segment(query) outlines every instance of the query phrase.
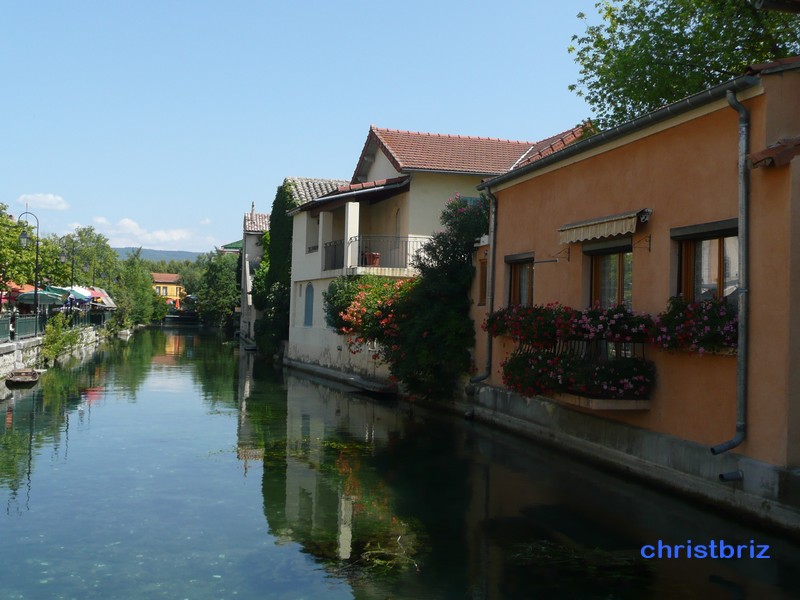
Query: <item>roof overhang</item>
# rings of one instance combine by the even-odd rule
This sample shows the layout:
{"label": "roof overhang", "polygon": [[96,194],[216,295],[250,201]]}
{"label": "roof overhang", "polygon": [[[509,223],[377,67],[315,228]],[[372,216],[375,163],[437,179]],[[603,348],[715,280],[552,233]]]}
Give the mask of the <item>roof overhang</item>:
{"label": "roof overhang", "polygon": [[375,203],[392,197],[398,194],[408,191],[411,176],[404,176],[385,180],[347,186],[288,211],[288,216],[293,216],[302,212],[310,212],[312,216],[316,216],[323,211],[330,211],[345,205],[350,202],[364,202]]}
{"label": "roof overhang", "polygon": [[638,223],[646,223],[652,213],[652,209],[646,208],[591,219],[567,224],[559,228],[559,243],[565,244],[612,237],[634,233]]}

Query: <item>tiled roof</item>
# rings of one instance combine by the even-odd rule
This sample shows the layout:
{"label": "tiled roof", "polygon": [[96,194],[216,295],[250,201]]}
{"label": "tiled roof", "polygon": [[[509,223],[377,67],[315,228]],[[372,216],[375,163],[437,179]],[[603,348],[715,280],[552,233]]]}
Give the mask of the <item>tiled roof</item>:
{"label": "tiled roof", "polygon": [[345,184],[340,186],[332,193],[329,195],[334,195],[373,188],[382,187],[388,185],[403,183],[409,180],[407,176],[398,177],[365,182],[363,183]]}
{"label": "tiled roof", "polygon": [[180,277],[178,274],[164,273],[151,273],[154,282],[159,283],[169,283],[174,284],[179,282]]}
{"label": "tiled roof", "polygon": [[249,213],[245,213],[243,223],[243,231],[246,233],[263,233],[269,230],[270,214],[256,213],[255,210],[255,202],[251,206],[251,210]]}
{"label": "tiled roof", "polygon": [[574,142],[579,140],[584,136],[584,132],[592,127],[588,122],[577,126],[567,131],[557,134],[539,142],[530,147],[518,160],[511,168],[515,169],[530,164],[561,149]]}
{"label": "tiled roof", "polygon": [[347,185],[348,182],[344,180],[322,179],[294,177],[286,177],[283,185],[290,184],[290,188],[295,204],[299,206],[331,192],[343,185]]}
{"label": "tiled roof", "polygon": [[369,134],[357,166],[352,182],[357,183],[365,176],[366,168],[370,156],[380,147],[398,172],[421,171],[432,171],[489,175],[504,173],[532,146],[532,142],[507,140],[491,138],[423,133],[379,128],[371,125]]}

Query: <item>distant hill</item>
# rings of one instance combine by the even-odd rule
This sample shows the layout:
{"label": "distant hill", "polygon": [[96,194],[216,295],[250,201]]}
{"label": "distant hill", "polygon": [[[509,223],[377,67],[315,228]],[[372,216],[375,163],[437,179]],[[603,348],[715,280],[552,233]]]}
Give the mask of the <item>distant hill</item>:
{"label": "distant hill", "polygon": [[[185,261],[183,260],[195,261],[200,255],[205,253],[182,251],[156,250],[142,248],[140,257],[144,260],[155,261],[165,260],[163,261]],[[122,248],[113,248],[122,260],[126,258],[138,248],[132,247],[126,247]]]}

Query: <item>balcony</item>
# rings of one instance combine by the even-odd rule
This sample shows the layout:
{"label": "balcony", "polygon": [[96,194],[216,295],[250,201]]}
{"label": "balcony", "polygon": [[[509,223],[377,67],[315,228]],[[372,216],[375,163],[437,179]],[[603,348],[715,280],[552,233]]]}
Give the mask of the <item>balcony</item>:
{"label": "balcony", "polygon": [[429,238],[425,236],[406,236],[361,235],[352,237],[348,240],[337,240],[325,243],[323,247],[323,267],[325,271],[356,267],[369,267],[387,269],[412,269],[414,258],[422,246]]}

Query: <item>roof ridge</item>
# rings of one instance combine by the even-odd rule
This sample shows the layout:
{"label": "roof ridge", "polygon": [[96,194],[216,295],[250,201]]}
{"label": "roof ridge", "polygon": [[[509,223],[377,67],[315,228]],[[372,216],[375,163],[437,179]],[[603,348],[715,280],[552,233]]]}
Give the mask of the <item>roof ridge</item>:
{"label": "roof ridge", "polygon": [[388,128],[380,128],[371,124],[371,131],[379,132],[402,133],[421,136],[455,139],[490,141],[514,143],[534,145],[540,142],[533,142],[525,140],[513,140],[505,138],[474,136],[455,134],[447,134],[396,129]]}

